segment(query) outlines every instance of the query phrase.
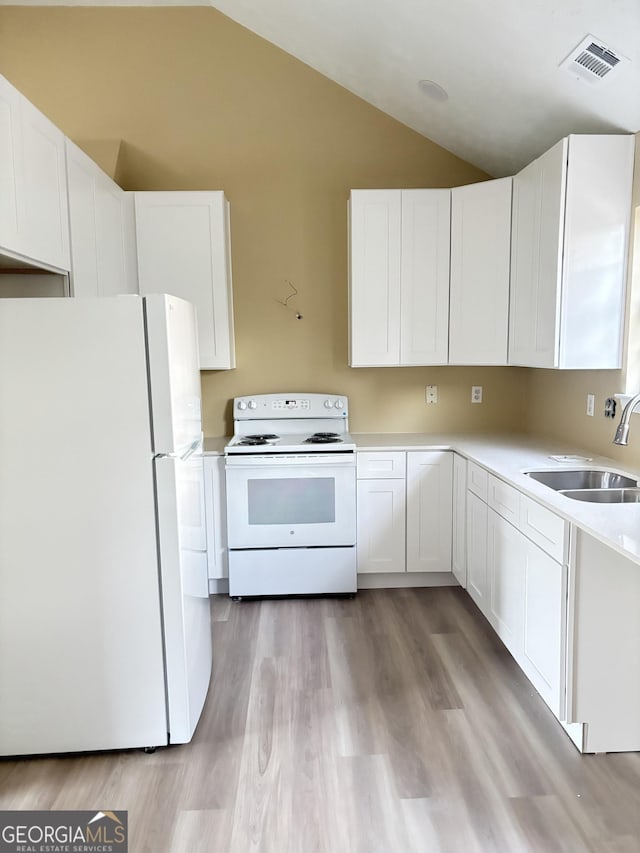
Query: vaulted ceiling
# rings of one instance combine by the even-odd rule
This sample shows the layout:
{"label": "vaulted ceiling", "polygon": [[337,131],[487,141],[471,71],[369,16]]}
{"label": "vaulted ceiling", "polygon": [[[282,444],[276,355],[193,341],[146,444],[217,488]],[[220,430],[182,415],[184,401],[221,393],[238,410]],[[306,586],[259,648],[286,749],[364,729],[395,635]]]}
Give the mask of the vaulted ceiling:
{"label": "vaulted ceiling", "polygon": [[[210,5],[396,119],[495,176],[510,175],[568,133],[640,131],[640,0],[445,0],[215,0],[196,2],[128,2],[124,5]],[[602,78],[575,65],[570,71],[561,64],[587,36],[596,46],[586,61],[605,72]],[[104,0],[68,0],[58,5],[112,5]],[[53,0],[22,0],[27,5],[58,4]],[[601,53],[602,48],[612,51],[613,57]]]}

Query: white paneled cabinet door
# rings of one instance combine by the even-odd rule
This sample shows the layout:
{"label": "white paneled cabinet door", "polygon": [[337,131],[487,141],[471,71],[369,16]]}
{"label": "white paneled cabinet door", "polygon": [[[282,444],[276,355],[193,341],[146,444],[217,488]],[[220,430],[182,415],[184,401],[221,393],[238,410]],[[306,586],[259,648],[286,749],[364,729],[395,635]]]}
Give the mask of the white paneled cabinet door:
{"label": "white paneled cabinet door", "polygon": [[207,538],[207,551],[208,573],[209,580],[216,580],[228,577],[228,566],[226,532],[226,501],[225,478],[225,460],[223,456],[204,456],[206,526]]}
{"label": "white paneled cabinet door", "polygon": [[135,233],[132,196],[121,189],[78,147],[66,139],[67,170],[71,251],[71,283],[73,296],[105,296],[137,292],[137,268],[135,256]]}
{"label": "white paneled cabinet door", "polygon": [[488,615],[490,623],[514,657],[519,658],[521,652],[524,617],[524,581],[525,539],[519,531],[492,509],[488,509],[487,526],[487,563],[489,584]]}
{"label": "white paneled cabinet door", "polygon": [[446,364],[448,356],[449,314],[450,213],[451,190],[414,189],[402,191],[401,201],[402,209],[400,318],[400,364],[407,365]]}
{"label": "white paneled cabinet door", "polygon": [[65,271],[70,270],[69,233],[64,135],[25,98],[20,99],[21,127],[22,190],[24,194],[24,219],[21,227],[23,231],[21,243],[23,254],[44,264]]}
{"label": "white paneled cabinet door", "polygon": [[19,239],[21,213],[19,209],[19,187],[21,179],[20,142],[20,96],[17,90],[0,75],[0,248],[14,252],[20,252]]}
{"label": "white paneled cabinet door", "polygon": [[474,601],[483,613],[488,616],[487,538],[487,517],[488,511],[487,504],[471,491],[467,490],[467,590]]}
{"label": "white paneled cabinet door", "polygon": [[572,135],[561,141],[514,177],[512,247],[510,341],[509,363],[525,366],[570,369],[614,369],[620,366],[626,278],[626,267],[633,173],[634,139],[632,135]]}
{"label": "white paneled cabinet door", "polygon": [[511,226],[511,200],[512,178],[503,178],[452,189],[451,205],[451,265],[450,300],[449,363],[468,365],[503,365],[507,363]]}
{"label": "white paneled cabinet door", "polygon": [[352,190],[350,195],[349,290],[350,325],[349,366],[392,366],[400,364],[401,206],[401,190]]}
{"label": "white paneled cabinet door", "polygon": [[521,666],[544,700],[559,719],[564,719],[564,687],[566,632],[566,568],[524,537],[524,621]]}
{"label": "white paneled cabinet door", "polygon": [[362,479],[357,481],[357,573],[388,573],[405,571],[405,479]]}
{"label": "white paneled cabinet door", "polygon": [[223,192],[196,191],[192,192],[135,192],[135,206],[139,285],[140,293],[166,292],[187,300],[196,306],[201,371],[234,368],[235,362],[229,233],[229,208]]}
{"label": "white paneled cabinet door", "polygon": [[407,452],[407,482],[406,486],[407,516],[406,540],[407,544],[407,572],[451,572],[452,522],[452,502],[453,454],[448,451],[436,451],[422,452]]}
{"label": "white paneled cabinet door", "polygon": [[462,587],[466,589],[467,583],[466,527],[467,460],[455,452],[453,456],[453,524],[452,547],[452,569],[454,576]]}
{"label": "white paneled cabinet door", "polygon": [[557,365],[560,312],[560,276],[563,247],[563,225],[567,161],[567,139],[563,139],[543,155],[525,168],[513,178],[512,247],[511,267],[509,364],[551,368]]}

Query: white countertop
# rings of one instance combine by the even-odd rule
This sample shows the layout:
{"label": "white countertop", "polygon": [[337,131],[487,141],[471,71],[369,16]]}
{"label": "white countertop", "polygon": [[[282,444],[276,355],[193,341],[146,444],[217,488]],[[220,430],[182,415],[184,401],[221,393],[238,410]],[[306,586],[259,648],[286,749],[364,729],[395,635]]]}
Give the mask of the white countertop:
{"label": "white countertop", "polygon": [[[410,434],[376,434],[363,433],[354,435],[358,450],[427,450],[444,449],[453,450],[475,462],[599,540],[640,564],[640,504],[603,504],[584,502],[566,497],[526,476],[522,471],[532,469],[544,469],[559,470],[586,467],[602,468],[630,474],[640,480],[640,471],[632,466],[627,466],[607,457],[599,456],[580,446],[524,435]],[[577,454],[591,458],[592,462],[573,464],[556,462],[548,457],[552,454]]]}
{"label": "white countertop", "polygon": [[[354,433],[357,451],[418,450],[453,450],[475,462],[599,540],[640,564],[640,504],[601,504],[584,502],[568,498],[526,476],[522,471],[530,469],[564,469],[586,467],[602,468],[630,474],[640,480],[640,471],[575,445],[527,435],[517,435],[430,433]],[[221,455],[229,437],[205,437],[204,455]],[[592,458],[591,462],[579,464],[558,463],[549,458],[551,454],[576,454]]]}

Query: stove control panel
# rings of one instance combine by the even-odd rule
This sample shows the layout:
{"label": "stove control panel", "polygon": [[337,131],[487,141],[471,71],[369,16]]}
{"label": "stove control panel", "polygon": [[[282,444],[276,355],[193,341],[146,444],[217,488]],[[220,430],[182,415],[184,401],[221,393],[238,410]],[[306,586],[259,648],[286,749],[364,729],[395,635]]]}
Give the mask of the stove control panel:
{"label": "stove control panel", "polygon": [[248,397],[239,397],[234,399],[234,416],[239,419],[272,418],[317,418],[321,417],[342,418],[348,418],[348,403],[346,397],[317,394],[298,395],[294,394],[275,395],[265,394]]}

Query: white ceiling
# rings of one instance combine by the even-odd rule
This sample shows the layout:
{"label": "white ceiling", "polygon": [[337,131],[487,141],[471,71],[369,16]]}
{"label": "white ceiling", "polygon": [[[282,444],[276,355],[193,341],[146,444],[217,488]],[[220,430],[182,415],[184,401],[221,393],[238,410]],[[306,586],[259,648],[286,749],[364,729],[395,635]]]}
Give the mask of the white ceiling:
{"label": "white ceiling", "polygon": [[[636,132],[640,130],[640,0],[393,0],[210,0],[210,5],[421,134],[495,176],[512,174],[570,132]],[[558,66],[588,33],[628,59],[597,84],[589,84]],[[21,0],[26,5],[205,5],[207,0],[189,1],[69,0]],[[450,98],[444,102],[435,102],[419,91],[418,80],[433,80],[445,88]]]}

